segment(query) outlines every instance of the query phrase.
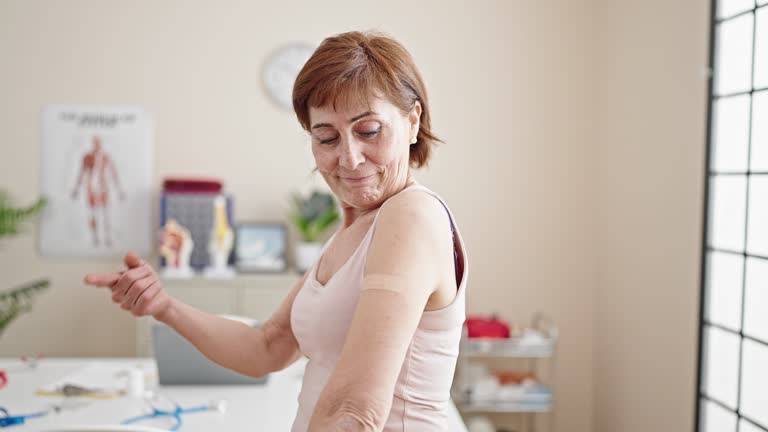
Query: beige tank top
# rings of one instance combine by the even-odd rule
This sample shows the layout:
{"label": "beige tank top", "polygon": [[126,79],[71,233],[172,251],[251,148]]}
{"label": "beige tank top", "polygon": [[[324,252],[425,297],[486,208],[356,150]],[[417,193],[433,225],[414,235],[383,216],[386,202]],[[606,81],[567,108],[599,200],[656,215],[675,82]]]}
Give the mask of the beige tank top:
{"label": "beige tank top", "polygon": [[[450,218],[453,234],[458,289],[454,300],[446,308],[424,312],[409,346],[395,386],[391,410],[383,431],[389,432],[400,431],[408,432],[451,431],[454,427],[448,424],[449,418],[450,390],[455,370],[463,324],[465,320],[465,296],[468,268],[464,244],[450,211],[439,196],[424,186],[416,184],[403,190],[419,189],[433,196],[443,204]],[[291,432],[306,432],[317,400],[332,372],[343,347],[363,284],[363,271],[369,247],[376,227],[377,213],[371,226],[358,247],[345,264],[323,286],[316,279],[317,262],[311,267],[306,281],[295,298],[291,313],[291,326],[301,351],[309,360],[304,374],[302,387],[298,400],[298,410]]]}

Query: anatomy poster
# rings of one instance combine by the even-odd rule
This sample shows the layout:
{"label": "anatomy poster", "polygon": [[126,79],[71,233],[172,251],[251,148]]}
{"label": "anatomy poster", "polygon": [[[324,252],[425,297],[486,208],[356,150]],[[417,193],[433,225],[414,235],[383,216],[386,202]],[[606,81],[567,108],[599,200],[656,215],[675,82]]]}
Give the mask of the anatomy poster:
{"label": "anatomy poster", "polygon": [[42,192],[48,201],[41,218],[40,249],[43,255],[72,256],[107,256],[122,255],[131,250],[143,254],[149,253],[154,232],[151,228],[152,126],[147,114],[141,108],[113,106],[78,106],[52,105],[44,109],[42,119],[41,178]]}

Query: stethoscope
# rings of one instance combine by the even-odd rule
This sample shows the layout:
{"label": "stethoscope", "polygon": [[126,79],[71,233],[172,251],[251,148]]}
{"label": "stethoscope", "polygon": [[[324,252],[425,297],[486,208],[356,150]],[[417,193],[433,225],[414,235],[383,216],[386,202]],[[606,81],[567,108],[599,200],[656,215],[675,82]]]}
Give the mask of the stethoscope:
{"label": "stethoscope", "polygon": [[[191,413],[209,411],[225,412],[227,400],[218,400],[205,405],[201,405],[189,408],[182,408],[178,403],[174,402],[174,410],[166,410],[158,409],[148,402],[147,403],[153,411],[149,414],[138,416],[125,420],[121,424],[132,424],[155,418],[161,418],[165,417],[172,418],[174,422],[168,429],[170,431],[178,431],[182,425],[181,415]],[[7,409],[0,407],[0,428],[21,425],[25,424],[28,419],[38,418],[43,417],[49,414],[50,410],[27,414],[19,415],[10,415]]]}
{"label": "stethoscope", "polygon": [[208,411],[217,411],[223,413],[226,409],[227,400],[217,400],[205,405],[201,405],[188,408],[183,408],[173,400],[174,410],[168,410],[158,409],[148,401],[147,402],[152,412],[144,415],[133,417],[123,421],[121,424],[132,424],[156,418],[161,418],[165,417],[173,419],[173,424],[166,430],[173,431],[178,431],[182,425],[182,415],[192,413]]}
{"label": "stethoscope", "polygon": [[42,411],[35,413],[20,415],[16,415],[12,416],[5,408],[0,407],[0,413],[4,414],[0,419],[0,427],[8,427],[12,426],[25,424],[27,419],[36,418],[42,417],[48,414],[48,411]]}

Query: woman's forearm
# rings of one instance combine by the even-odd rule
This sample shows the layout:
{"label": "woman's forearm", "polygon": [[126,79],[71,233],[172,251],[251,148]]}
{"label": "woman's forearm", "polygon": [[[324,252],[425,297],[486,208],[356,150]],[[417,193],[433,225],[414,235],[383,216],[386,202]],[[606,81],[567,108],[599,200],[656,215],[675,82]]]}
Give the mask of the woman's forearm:
{"label": "woman's forearm", "polygon": [[348,392],[341,389],[333,389],[326,387],[321,394],[310,419],[309,430],[320,432],[342,431],[347,432],[374,432],[383,428],[389,411],[391,407],[391,402],[377,400],[372,398],[370,392],[361,391]]}
{"label": "woman's forearm", "polygon": [[355,418],[350,416],[346,416],[335,419],[329,419],[325,421],[317,428],[310,426],[310,430],[320,432],[376,432],[378,429],[371,425],[367,425]]}
{"label": "woman's forearm", "polygon": [[246,375],[259,377],[275,370],[275,363],[270,355],[267,337],[264,329],[251,327],[243,323],[217,316],[197,309],[176,299],[172,299],[169,307],[160,315],[155,318],[169,326],[189,341],[210,360],[224,367]]}

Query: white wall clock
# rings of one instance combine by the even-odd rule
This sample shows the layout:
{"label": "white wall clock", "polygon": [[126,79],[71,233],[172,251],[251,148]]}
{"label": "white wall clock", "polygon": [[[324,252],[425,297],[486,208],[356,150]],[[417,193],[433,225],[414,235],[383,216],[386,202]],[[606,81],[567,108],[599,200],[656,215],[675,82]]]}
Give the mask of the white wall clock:
{"label": "white wall clock", "polygon": [[264,66],[263,73],[263,83],[266,91],[272,100],[283,109],[292,110],[292,93],[293,87],[296,77],[315,49],[312,45],[301,43],[293,43],[281,47],[275,51],[267,60]]}

